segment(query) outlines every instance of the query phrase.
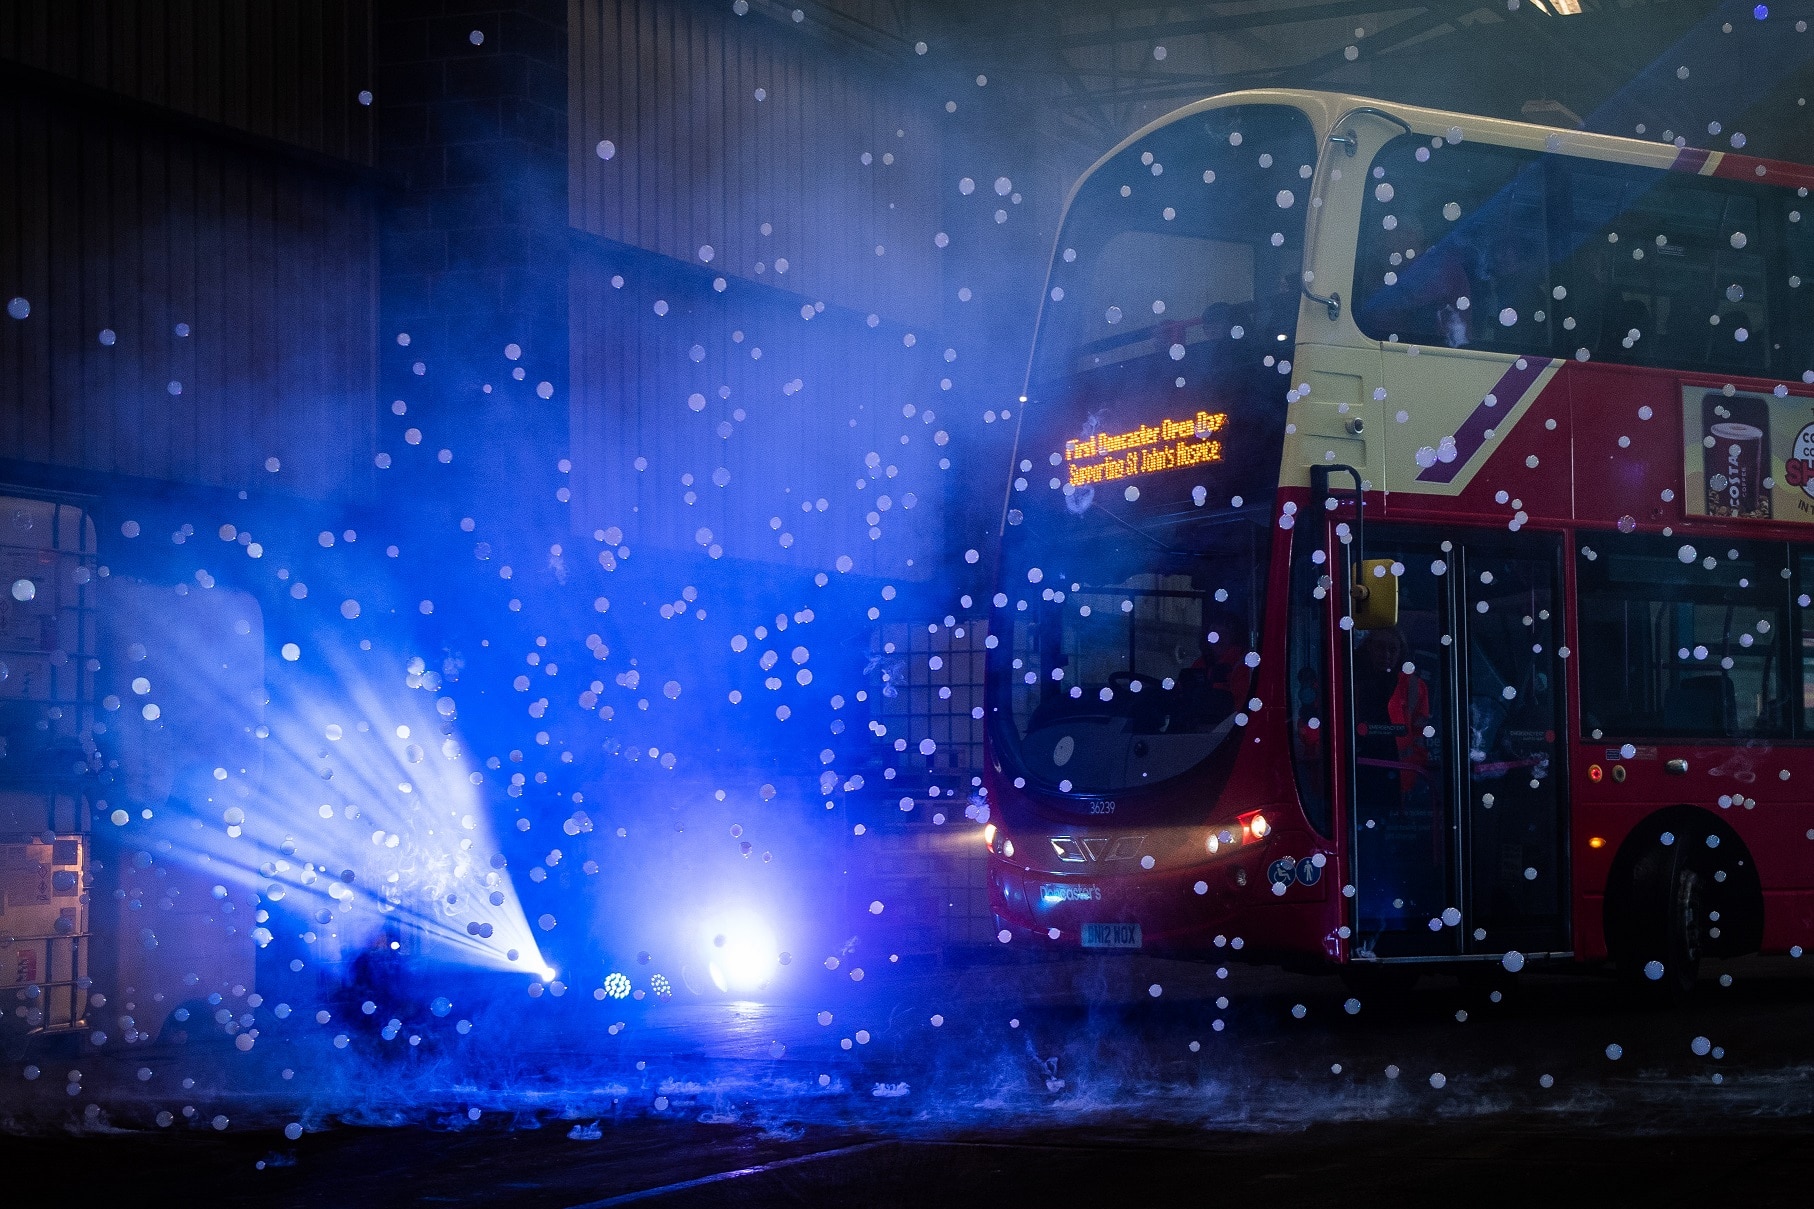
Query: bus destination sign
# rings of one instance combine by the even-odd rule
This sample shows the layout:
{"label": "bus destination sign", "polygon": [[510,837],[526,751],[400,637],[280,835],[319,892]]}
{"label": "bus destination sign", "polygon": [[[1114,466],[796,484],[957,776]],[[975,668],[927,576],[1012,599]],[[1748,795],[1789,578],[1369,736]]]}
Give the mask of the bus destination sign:
{"label": "bus destination sign", "polygon": [[1081,487],[1144,476],[1165,471],[1219,462],[1224,459],[1224,443],[1221,435],[1228,424],[1228,413],[1199,411],[1184,419],[1162,419],[1157,426],[1145,424],[1123,432],[1098,432],[1085,438],[1066,440],[1064,455],[1070,487]]}

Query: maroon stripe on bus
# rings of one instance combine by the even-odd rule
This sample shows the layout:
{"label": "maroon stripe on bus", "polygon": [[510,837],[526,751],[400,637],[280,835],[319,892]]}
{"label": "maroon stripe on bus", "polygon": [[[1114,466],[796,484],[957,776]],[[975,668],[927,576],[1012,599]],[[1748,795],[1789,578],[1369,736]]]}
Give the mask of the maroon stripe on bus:
{"label": "maroon stripe on bus", "polygon": [[1712,175],[1717,178],[1759,182],[1785,188],[1803,188],[1814,187],[1814,170],[1805,165],[1727,153],[1716,167]]}
{"label": "maroon stripe on bus", "polygon": [[1518,360],[1503,374],[1489,394],[1494,401],[1490,405],[1484,397],[1453,435],[1456,456],[1449,462],[1439,461],[1423,469],[1417,477],[1420,482],[1451,483],[1485,443],[1487,431],[1496,427],[1496,421],[1503,422],[1551,362],[1550,358],[1526,357]]}
{"label": "maroon stripe on bus", "polygon": [[[1782,187],[1814,187],[1814,167],[1728,152],[1724,154],[1709,175],[1722,179],[1760,181]],[[1671,166],[1671,170],[1698,174],[1702,172],[1712,152],[1699,148],[1681,148]]]}

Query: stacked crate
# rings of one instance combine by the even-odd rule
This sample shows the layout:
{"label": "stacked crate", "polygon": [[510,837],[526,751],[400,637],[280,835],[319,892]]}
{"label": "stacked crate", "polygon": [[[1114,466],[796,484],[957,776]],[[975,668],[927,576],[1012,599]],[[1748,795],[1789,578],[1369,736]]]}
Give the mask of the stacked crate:
{"label": "stacked crate", "polygon": [[[948,617],[941,623],[883,625],[872,637],[868,699],[874,763],[897,774],[873,780],[858,797],[864,834],[853,838],[852,893],[868,939],[902,956],[950,957],[966,949],[994,944],[995,928],[987,890],[987,856],[977,823],[965,814],[982,761],[982,721],[973,715],[983,706],[983,668],[986,631],[983,619]],[[863,914],[875,900],[884,903],[881,915]],[[926,739],[933,743],[930,754],[921,749]]]}
{"label": "stacked crate", "polygon": [[[915,796],[911,810],[900,810],[899,795],[859,813],[864,832],[851,838],[850,914],[863,950],[871,955],[944,958],[956,950],[993,943],[994,927],[988,899],[985,850],[978,825],[962,817],[962,798]],[[878,915],[870,907],[878,901],[883,909]],[[899,818],[886,817],[891,808]]]}
{"label": "stacked crate", "polygon": [[94,749],[95,589],[94,531],[84,509],[72,502],[0,497],[0,1013],[0,1029],[10,1034],[70,1031],[85,1028],[89,957],[90,812],[87,787]]}

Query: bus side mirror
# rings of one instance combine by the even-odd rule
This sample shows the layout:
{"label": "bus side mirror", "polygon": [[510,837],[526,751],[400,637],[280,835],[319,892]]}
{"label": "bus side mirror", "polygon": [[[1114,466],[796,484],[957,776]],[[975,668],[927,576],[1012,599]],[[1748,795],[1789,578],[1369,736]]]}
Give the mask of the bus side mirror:
{"label": "bus side mirror", "polygon": [[1352,592],[1351,613],[1354,630],[1365,631],[1392,627],[1398,625],[1398,578],[1391,573],[1392,559],[1363,559],[1358,566]]}

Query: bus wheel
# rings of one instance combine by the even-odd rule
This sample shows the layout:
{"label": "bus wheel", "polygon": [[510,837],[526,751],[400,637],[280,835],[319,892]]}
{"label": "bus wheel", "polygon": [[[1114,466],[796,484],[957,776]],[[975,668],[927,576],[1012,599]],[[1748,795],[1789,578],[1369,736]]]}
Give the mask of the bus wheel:
{"label": "bus wheel", "polygon": [[1625,935],[1614,959],[1624,983],[1641,998],[1656,1003],[1678,1003],[1694,989],[1704,948],[1705,894],[1702,874],[1672,846],[1658,846],[1647,850],[1634,865],[1626,892]]}

